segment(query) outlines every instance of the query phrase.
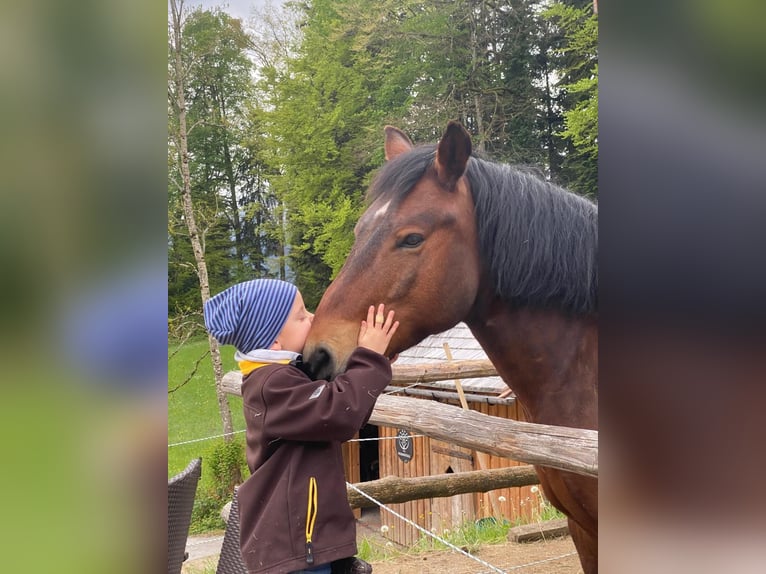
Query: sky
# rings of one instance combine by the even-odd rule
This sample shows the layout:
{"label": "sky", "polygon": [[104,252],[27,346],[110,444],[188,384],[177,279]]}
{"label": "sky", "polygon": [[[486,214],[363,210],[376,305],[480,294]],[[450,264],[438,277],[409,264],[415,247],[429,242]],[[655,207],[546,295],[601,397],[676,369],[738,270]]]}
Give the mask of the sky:
{"label": "sky", "polygon": [[275,5],[282,4],[282,0],[187,0],[188,7],[201,5],[205,8],[210,8],[218,6],[223,7],[225,12],[236,18],[247,20],[251,15],[254,7],[261,7],[268,4]]}

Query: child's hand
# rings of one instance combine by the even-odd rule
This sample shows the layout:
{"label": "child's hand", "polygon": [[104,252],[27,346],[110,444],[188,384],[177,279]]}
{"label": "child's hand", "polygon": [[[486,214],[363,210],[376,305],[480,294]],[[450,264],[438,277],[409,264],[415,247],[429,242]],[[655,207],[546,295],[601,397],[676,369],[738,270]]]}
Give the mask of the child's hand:
{"label": "child's hand", "polygon": [[367,320],[362,320],[360,331],[358,338],[358,346],[367,348],[381,354],[384,354],[392,337],[399,326],[399,321],[393,321],[394,311],[392,310],[388,312],[387,317],[384,313],[385,309],[384,304],[380,304],[376,315],[374,306],[369,306]]}

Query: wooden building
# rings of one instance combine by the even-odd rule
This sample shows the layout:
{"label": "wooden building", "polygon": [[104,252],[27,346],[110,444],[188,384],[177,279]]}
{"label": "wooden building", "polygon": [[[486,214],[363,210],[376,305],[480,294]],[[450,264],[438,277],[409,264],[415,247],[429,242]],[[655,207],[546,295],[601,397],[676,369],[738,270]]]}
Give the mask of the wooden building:
{"label": "wooden building", "polygon": [[[353,442],[345,444],[348,482],[360,482],[390,475],[410,477],[516,466],[522,463],[471,450],[427,437],[417,436],[411,438],[412,454],[407,462],[397,453],[398,429],[368,425],[360,432],[360,438],[379,438],[385,440]],[[426,529],[440,534],[465,522],[490,517],[500,520],[506,519],[512,522],[519,518],[533,519],[539,510],[542,491],[533,487],[515,487],[480,493],[458,495],[453,497],[428,499],[389,505],[393,510]],[[454,360],[472,360],[487,359],[486,355],[465,324],[461,323],[449,331],[429,337],[418,345],[401,354],[398,364],[416,364]],[[468,408],[490,415],[524,421],[523,413],[514,396],[500,397],[508,388],[499,376],[460,380]],[[391,385],[385,392],[425,400],[434,400],[458,406],[462,404],[455,381],[448,380],[414,385]],[[405,545],[413,544],[422,535],[417,529],[382,509],[379,523],[388,527],[383,534],[392,541]]]}

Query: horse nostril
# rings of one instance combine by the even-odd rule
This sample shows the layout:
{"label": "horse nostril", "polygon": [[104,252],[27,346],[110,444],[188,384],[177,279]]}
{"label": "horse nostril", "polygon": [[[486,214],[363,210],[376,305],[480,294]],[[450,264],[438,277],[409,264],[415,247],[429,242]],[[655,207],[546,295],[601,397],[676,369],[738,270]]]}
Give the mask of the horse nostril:
{"label": "horse nostril", "polygon": [[305,367],[310,377],[315,380],[327,379],[332,375],[334,362],[331,353],[325,348],[320,346],[305,360]]}

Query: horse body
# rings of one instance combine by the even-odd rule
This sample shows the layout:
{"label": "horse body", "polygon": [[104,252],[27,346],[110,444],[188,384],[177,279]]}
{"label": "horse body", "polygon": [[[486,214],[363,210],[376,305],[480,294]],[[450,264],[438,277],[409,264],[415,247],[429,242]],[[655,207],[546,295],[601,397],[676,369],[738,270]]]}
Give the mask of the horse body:
{"label": "horse body", "polygon": [[[304,352],[304,360],[317,378],[331,377],[341,371],[355,346],[360,323],[369,305],[382,302],[395,311],[400,326],[387,351],[393,355],[414,345],[426,337],[465,321],[506,383],[513,389],[530,422],[597,430],[596,221],[597,213],[594,204],[531,176],[517,174],[508,167],[472,158],[470,136],[460,125],[451,121],[437,146],[416,148],[400,130],[386,127],[386,163],[367,192],[371,203],[355,227],[356,240],[347,261],[320,301]],[[585,574],[597,573],[597,479],[540,466],[537,470],[547,499],[569,517],[570,528]]]}
{"label": "horse body", "polygon": [[[592,357],[597,354],[598,335],[595,320],[566,317],[557,312],[509,308],[496,299],[489,307],[493,310],[485,317],[469,317],[465,321],[502,378],[514,391],[529,421],[541,424],[597,429],[597,369]],[[597,572],[597,479],[545,467],[535,466],[547,500],[568,516],[570,530],[586,574]],[[589,382],[574,387],[568,383],[573,380]]]}

